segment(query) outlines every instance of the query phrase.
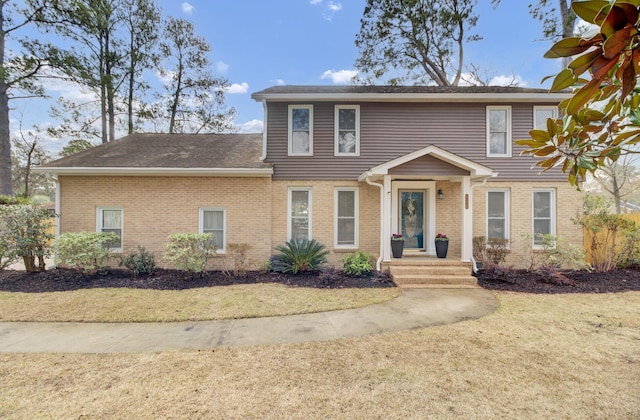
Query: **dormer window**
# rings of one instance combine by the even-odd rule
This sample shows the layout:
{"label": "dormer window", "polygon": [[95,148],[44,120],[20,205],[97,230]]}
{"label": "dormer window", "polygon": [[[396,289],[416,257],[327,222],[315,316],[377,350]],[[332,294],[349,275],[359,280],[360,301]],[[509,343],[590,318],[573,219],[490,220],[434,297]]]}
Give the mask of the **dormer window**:
{"label": "dormer window", "polygon": [[487,131],[487,157],[511,157],[511,106],[487,106],[487,119],[486,123]]}
{"label": "dormer window", "polygon": [[359,112],[360,110],[358,105],[337,105],[335,109],[334,123],[335,129],[335,141],[334,154],[337,156],[359,156],[360,135]]}
{"label": "dormer window", "polygon": [[290,105],[288,109],[289,113],[288,122],[288,152],[289,156],[313,156],[313,105]]}

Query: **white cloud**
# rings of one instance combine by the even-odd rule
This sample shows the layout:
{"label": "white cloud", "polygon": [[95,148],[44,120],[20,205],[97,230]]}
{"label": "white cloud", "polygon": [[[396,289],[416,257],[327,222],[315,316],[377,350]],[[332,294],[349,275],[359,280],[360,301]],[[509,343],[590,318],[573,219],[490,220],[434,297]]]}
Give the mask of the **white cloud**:
{"label": "white cloud", "polygon": [[511,86],[526,87],[528,82],[524,81],[521,76],[517,75],[501,75],[495,76],[490,80],[490,85],[495,86]]}
{"label": "white cloud", "polygon": [[187,2],[183,2],[181,5],[181,8],[182,12],[188,15],[192,15],[194,8],[194,6]]}
{"label": "white cloud", "polygon": [[216,72],[223,75],[227,73],[230,67],[229,65],[221,61],[218,61],[215,65]]}
{"label": "white cloud", "polygon": [[[328,20],[326,21],[331,21],[333,17],[336,13],[342,9],[342,4],[338,2],[328,1],[323,7],[324,11],[322,14],[323,19]],[[324,0],[310,0],[309,3],[313,6],[317,6],[322,4]]]}
{"label": "white cloud", "polygon": [[322,0],[310,0],[309,4],[314,5],[314,6],[319,4],[322,3]]}
{"label": "white cloud", "polygon": [[278,86],[285,86],[286,84],[286,82],[282,79],[275,79],[270,82],[273,83]]}
{"label": "white cloud", "polygon": [[164,85],[166,85],[170,83],[174,78],[175,72],[171,71],[167,71],[163,74],[159,71],[155,71],[155,75],[158,80]]}
{"label": "white cloud", "polygon": [[343,8],[342,7],[341,3],[337,3],[329,2],[327,6],[327,7],[330,11],[335,12],[339,11]]}
{"label": "white cloud", "polygon": [[249,87],[248,83],[244,82],[240,84],[235,83],[231,85],[225,89],[227,93],[232,94],[244,94],[248,92]]}
{"label": "white cloud", "polygon": [[259,120],[255,119],[238,125],[235,125],[239,132],[244,133],[258,133],[263,131],[263,128],[264,124],[262,120]]}
{"label": "white cloud", "polygon": [[331,70],[327,70],[321,75],[321,79],[330,79],[335,84],[349,84],[354,77],[357,76],[358,72],[357,70],[341,70],[337,71]]}

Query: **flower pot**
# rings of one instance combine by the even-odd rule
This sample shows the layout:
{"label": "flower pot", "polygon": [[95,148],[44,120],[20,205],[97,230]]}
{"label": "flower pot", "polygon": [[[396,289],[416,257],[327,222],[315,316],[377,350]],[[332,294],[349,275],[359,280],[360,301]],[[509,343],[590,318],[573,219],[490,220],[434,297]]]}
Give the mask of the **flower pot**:
{"label": "flower pot", "polygon": [[448,241],[435,241],[436,253],[437,257],[440,258],[446,258],[448,250]]}
{"label": "flower pot", "polygon": [[404,244],[404,240],[392,240],[391,242],[391,246],[392,254],[394,258],[401,258],[403,253]]}

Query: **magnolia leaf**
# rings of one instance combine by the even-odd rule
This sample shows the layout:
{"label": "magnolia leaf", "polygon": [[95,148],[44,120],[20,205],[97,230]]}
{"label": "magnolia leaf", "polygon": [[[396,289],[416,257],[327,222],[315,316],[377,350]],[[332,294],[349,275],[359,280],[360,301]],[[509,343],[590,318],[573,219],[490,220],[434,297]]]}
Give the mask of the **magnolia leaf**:
{"label": "magnolia leaf", "polygon": [[621,96],[624,98],[628,96],[632,92],[635,87],[636,83],[636,76],[635,67],[631,61],[625,60],[624,67],[625,65],[622,75],[622,89]]}
{"label": "magnolia leaf", "polygon": [[561,156],[554,156],[554,157],[541,161],[539,166],[540,166],[546,170],[547,170],[551,168],[556,165],[556,163],[560,160]]}
{"label": "magnolia leaf", "polygon": [[545,52],[544,58],[556,58],[569,57],[583,52],[589,49],[594,43],[589,40],[585,40],[579,37],[568,37],[556,42],[546,54]]}
{"label": "magnolia leaf", "polygon": [[625,10],[621,8],[614,4],[609,11],[605,19],[601,25],[601,32],[607,39],[615,34],[615,32],[620,30],[626,27],[629,22]]}
{"label": "magnolia leaf", "polygon": [[629,26],[617,31],[607,38],[602,47],[604,57],[610,59],[616,58],[633,40],[633,36],[637,34],[637,30],[633,26]]}
{"label": "magnolia leaf", "polygon": [[557,150],[555,146],[551,145],[549,145],[536,150],[533,154],[536,156],[547,156],[552,154]]}
{"label": "magnolia leaf", "polygon": [[617,57],[613,59],[609,59],[603,56],[599,56],[594,62],[592,66],[592,75],[594,79],[598,79],[599,81],[605,77],[611,69],[613,69],[618,62]]}
{"label": "magnolia leaf", "polygon": [[600,79],[593,79],[588,83],[576,92],[567,105],[566,110],[567,113],[573,115],[585,104],[592,98],[599,88],[600,84]]}
{"label": "magnolia leaf", "polygon": [[563,69],[555,78],[552,85],[550,89],[551,92],[560,91],[566,88],[571,86],[575,83],[576,79],[575,75],[573,73],[570,69]]}
{"label": "magnolia leaf", "polygon": [[600,56],[601,50],[597,49],[592,51],[587,52],[579,56],[571,62],[568,66],[568,68],[572,69],[575,76],[579,76],[591,67],[596,58]]}
{"label": "magnolia leaf", "polygon": [[604,19],[606,15],[602,15],[601,20],[596,19],[600,15],[602,10],[609,7],[609,1],[601,0],[597,0],[595,1],[576,1],[572,2],[571,7],[576,14],[578,16],[587,22],[593,24],[600,25]]}
{"label": "magnolia leaf", "polygon": [[542,130],[532,130],[528,133],[530,134],[532,139],[540,143],[544,144],[548,142],[554,134],[554,133],[549,132]]}
{"label": "magnolia leaf", "polygon": [[547,130],[548,134],[553,137],[557,135],[558,134],[557,125],[556,121],[552,118],[548,118],[546,122]]}
{"label": "magnolia leaf", "polygon": [[593,160],[593,159],[586,157],[582,156],[578,156],[577,161],[577,166],[591,171],[596,169],[597,167]]}

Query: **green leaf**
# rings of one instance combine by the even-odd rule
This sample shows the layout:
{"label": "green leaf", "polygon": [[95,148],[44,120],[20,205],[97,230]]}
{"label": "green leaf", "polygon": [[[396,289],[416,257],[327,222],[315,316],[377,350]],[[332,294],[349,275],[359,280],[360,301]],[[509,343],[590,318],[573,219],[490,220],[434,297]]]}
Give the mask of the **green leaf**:
{"label": "green leaf", "polygon": [[572,69],[575,76],[577,76],[583,73],[591,67],[593,63],[600,54],[600,50],[593,50],[585,53],[579,56],[571,62],[568,66],[568,68]]}
{"label": "green leaf", "polygon": [[588,83],[576,92],[567,105],[566,112],[571,115],[576,114],[577,111],[592,98],[597,91],[600,85],[600,79],[594,79]]}
{"label": "green leaf", "polygon": [[551,92],[560,91],[571,86],[576,82],[576,78],[572,71],[568,69],[563,69],[555,78],[552,85],[550,89]]}
{"label": "green leaf", "polygon": [[583,52],[589,49],[594,44],[579,37],[568,37],[556,42],[546,54],[545,52],[544,58],[556,58],[569,57]]}
{"label": "green leaf", "polygon": [[[576,14],[578,16],[587,22],[599,25],[603,22],[598,22],[596,18],[601,12],[605,8],[609,7],[609,1],[601,0],[595,1],[576,1],[572,2],[571,7]],[[601,19],[604,20],[604,15]]]}
{"label": "green leaf", "polygon": [[614,32],[610,37],[608,37],[605,41],[603,45],[603,54],[605,58],[612,59],[617,58],[620,53],[633,41],[633,36],[637,34],[637,31],[634,27],[630,26]]}

